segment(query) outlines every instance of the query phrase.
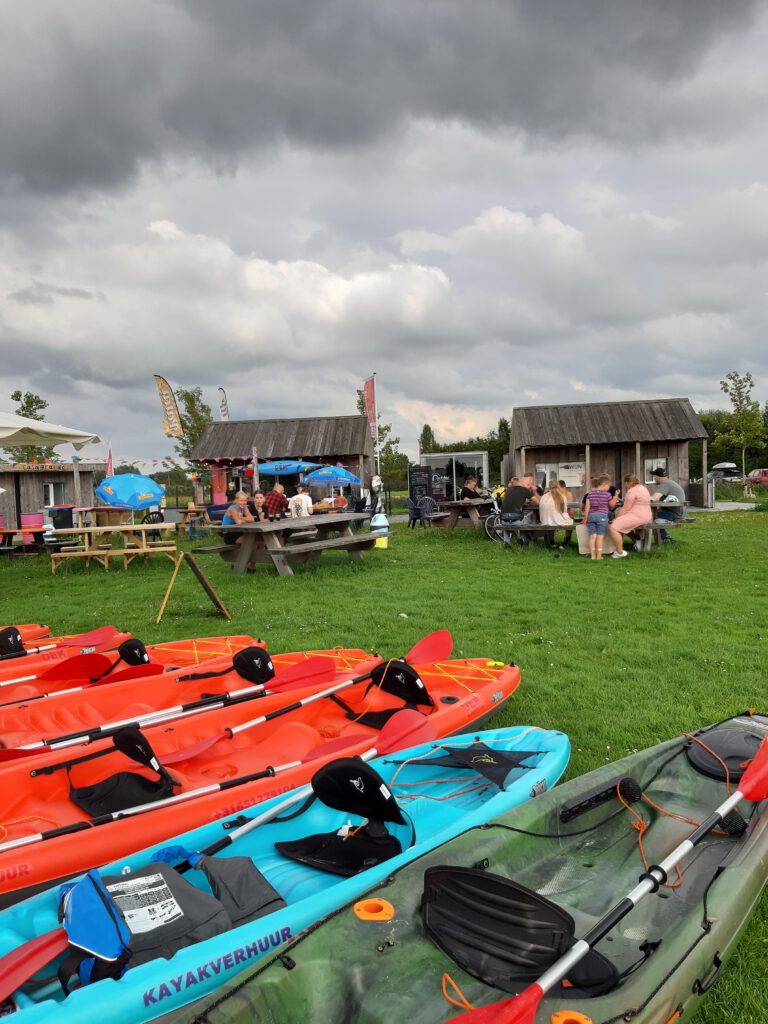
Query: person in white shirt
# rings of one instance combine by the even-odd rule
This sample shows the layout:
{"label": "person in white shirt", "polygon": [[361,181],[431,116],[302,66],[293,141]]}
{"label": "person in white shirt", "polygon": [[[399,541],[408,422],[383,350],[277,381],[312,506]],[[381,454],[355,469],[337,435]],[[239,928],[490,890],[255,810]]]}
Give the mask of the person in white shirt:
{"label": "person in white shirt", "polygon": [[313,504],[310,496],[308,487],[300,484],[297,489],[297,493],[294,497],[290,499],[290,508],[291,516],[295,518],[307,516],[313,514]]}

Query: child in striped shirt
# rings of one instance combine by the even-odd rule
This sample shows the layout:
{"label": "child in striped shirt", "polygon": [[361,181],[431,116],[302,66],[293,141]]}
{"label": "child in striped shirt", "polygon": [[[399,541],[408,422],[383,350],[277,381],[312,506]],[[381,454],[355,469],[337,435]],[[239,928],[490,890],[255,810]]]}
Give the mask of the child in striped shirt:
{"label": "child in striped shirt", "polygon": [[596,480],[593,489],[586,495],[584,510],[584,517],[589,531],[589,550],[591,560],[602,560],[604,538],[608,529],[609,515],[610,510],[614,508],[620,495],[619,491],[612,497],[609,491],[610,483],[610,477],[604,474]]}

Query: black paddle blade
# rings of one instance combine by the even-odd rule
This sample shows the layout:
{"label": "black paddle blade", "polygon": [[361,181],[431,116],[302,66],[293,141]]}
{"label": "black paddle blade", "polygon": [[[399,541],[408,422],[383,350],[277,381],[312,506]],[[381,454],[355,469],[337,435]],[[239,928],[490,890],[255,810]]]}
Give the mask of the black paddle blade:
{"label": "black paddle blade", "polygon": [[275,676],[274,666],[268,653],[263,647],[253,646],[239,651],[235,654],[232,660],[233,667],[240,677],[253,684],[265,684]]}
{"label": "black paddle blade", "polygon": [[156,771],[159,771],[159,763],[149,742],[137,727],[129,726],[117,731],[112,738],[116,749],[133,760]]}
{"label": "black paddle blade", "polygon": [[10,626],[0,630],[0,657],[11,657],[20,655],[25,651],[21,634],[17,627]]}
{"label": "black paddle blade", "polygon": [[133,638],[122,642],[118,647],[117,651],[121,660],[126,664],[133,667],[137,667],[149,663],[150,658],[145,646],[140,640]]}

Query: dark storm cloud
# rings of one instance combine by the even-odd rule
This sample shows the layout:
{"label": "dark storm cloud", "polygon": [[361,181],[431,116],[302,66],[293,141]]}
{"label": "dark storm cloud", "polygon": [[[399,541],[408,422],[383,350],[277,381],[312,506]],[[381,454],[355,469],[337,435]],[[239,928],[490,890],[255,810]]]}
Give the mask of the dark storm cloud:
{"label": "dark storm cloud", "polygon": [[25,305],[51,305],[57,297],[82,299],[88,301],[106,301],[102,293],[95,293],[82,288],[74,287],[60,287],[35,280],[31,285],[11,293],[8,297],[9,301],[13,301]]}
{"label": "dark storm cloud", "polygon": [[555,142],[578,136],[641,144],[682,130],[694,137],[717,135],[752,117],[749,98],[736,92],[723,99],[714,89],[689,93],[688,81],[712,47],[748,24],[759,0],[643,0],[525,0],[468,4],[463,0],[376,4],[355,0],[333,0],[311,5],[304,0],[152,2],[145,0],[46,2],[7,13],[0,48],[0,120],[3,125],[0,179],[37,191],[112,189],[128,181],[145,162],[188,156],[203,159],[221,173],[229,173],[245,153],[281,140],[324,149],[364,145],[395,130],[409,117],[465,122],[485,130],[520,131]]}

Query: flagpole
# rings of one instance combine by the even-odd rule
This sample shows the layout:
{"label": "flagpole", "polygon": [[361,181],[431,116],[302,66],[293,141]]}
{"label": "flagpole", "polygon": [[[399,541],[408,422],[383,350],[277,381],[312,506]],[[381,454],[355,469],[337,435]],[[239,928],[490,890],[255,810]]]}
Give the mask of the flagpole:
{"label": "flagpole", "polygon": [[374,409],[375,441],[375,453],[376,469],[377,475],[380,475],[380,460],[379,441],[378,418],[376,394],[376,371],[373,371],[373,405]]}

